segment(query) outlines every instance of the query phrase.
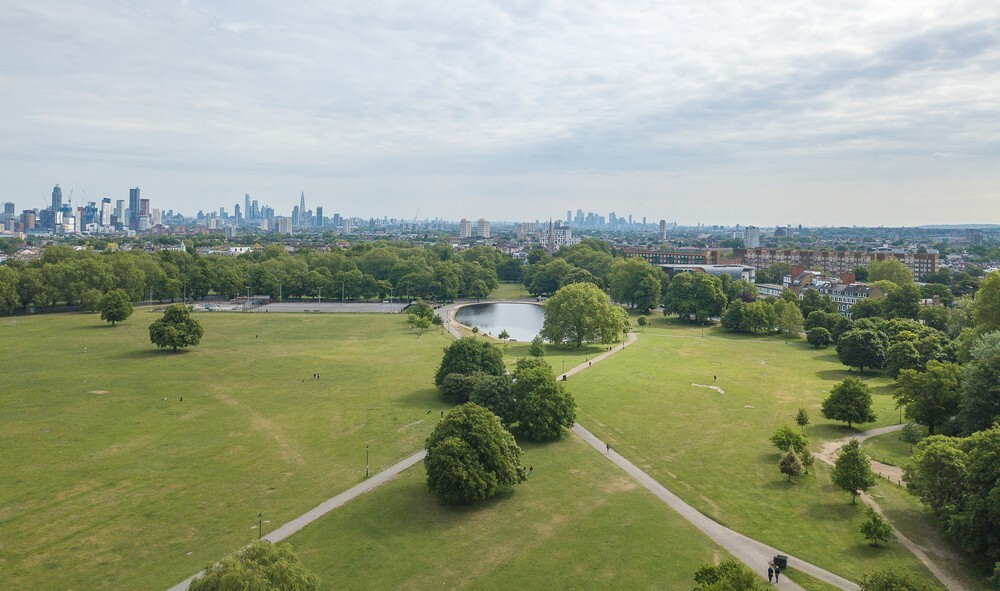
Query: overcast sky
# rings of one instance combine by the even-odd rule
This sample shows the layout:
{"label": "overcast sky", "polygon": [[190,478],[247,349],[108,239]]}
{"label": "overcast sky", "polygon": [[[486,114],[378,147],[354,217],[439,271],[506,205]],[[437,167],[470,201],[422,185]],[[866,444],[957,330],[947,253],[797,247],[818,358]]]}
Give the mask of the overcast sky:
{"label": "overcast sky", "polygon": [[528,220],[564,217],[567,209],[709,224],[899,225],[1000,222],[1000,1],[879,0],[831,2],[656,1],[368,2],[307,1],[157,2],[31,0],[6,3],[0,13],[0,199],[24,208],[44,207],[56,182],[75,200],[125,199],[134,185],[159,208],[192,213],[242,203],[245,192],[287,216],[304,190],[308,209],[322,204],[326,214]]}

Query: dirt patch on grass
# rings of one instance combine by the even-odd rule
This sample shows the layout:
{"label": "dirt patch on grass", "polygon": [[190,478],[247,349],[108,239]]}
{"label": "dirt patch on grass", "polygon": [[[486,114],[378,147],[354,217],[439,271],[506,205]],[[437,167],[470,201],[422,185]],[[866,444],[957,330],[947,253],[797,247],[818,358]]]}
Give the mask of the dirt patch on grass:
{"label": "dirt patch on grass", "polygon": [[418,425],[424,422],[424,419],[421,419],[402,426],[398,428],[397,429],[397,433],[401,432],[410,427]]}
{"label": "dirt patch on grass", "polygon": [[724,395],[725,393],[723,389],[717,386],[692,383],[691,386],[693,387],[697,387],[710,389]]}
{"label": "dirt patch on grass", "polygon": [[110,393],[110,391],[104,390],[92,390],[87,393],[91,394],[95,394],[99,395],[108,394]]}

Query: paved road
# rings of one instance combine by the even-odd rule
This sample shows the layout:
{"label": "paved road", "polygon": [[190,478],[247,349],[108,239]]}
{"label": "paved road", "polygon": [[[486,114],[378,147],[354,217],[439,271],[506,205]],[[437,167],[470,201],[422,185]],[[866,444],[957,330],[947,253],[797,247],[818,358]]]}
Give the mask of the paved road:
{"label": "paved road", "polygon": [[[393,478],[405,470],[422,461],[426,454],[426,450],[421,450],[383,471],[322,503],[313,509],[274,530],[262,538],[273,543],[282,541],[346,502],[362,494],[370,491]],[[205,571],[201,571],[168,589],[168,591],[186,591],[192,580],[200,575]]]}
{"label": "paved road", "polygon": [[410,303],[408,302],[381,303],[377,302],[343,303],[331,301],[322,303],[310,302],[292,302],[272,303],[251,309],[251,313],[266,313],[270,312],[283,313],[398,313]]}
{"label": "paved road", "polygon": [[[790,568],[807,574],[846,591],[858,591],[859,586],[850,581],[774,548],[747,537],[721,525],[693,508],[613,449],[608,453],[606,444],[579,424],[575,424],[572,430],[594,448],[691,523],[706,535],[756,572],[766,573],[767,564],[775,555],[784,554],[789,557]],[[784,576],[775,587],[779,589],[800,591],[804,588]]]}

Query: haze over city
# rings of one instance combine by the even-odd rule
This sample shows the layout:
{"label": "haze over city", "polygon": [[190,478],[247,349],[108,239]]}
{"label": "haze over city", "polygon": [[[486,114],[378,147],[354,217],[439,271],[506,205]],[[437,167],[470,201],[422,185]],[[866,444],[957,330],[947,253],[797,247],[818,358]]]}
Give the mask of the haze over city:
{"label": "haze over city", "polygon": [[189,213],[240,203],[246,193],[287,213],[304,192],[310,201],[350,215],[528,220],[563,217],[568,208],[620,213],[688,223],[902,225],[997,222],[1000,169],[1000,5],[985,1],[752,6],[734,2],[672,3],[615,2],[326,4],[322,3],[138,3],[41,1],[8,6],[0,17],[0,111],[0,201],[43,208],[55,182],[93,198],[124,199],[135,185],[164,207]]}

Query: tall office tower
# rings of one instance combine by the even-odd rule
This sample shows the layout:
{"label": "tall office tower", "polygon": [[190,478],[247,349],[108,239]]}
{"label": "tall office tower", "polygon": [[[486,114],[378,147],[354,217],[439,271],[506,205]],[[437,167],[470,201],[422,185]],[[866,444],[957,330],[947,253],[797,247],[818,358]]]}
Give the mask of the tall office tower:
{"label": "tall office tower", "polygon": [[152,226],[158,226],[162,225],[162,211],[156,208],[152,208],[150,217]]}
{"label": "tall office tower", "polygon": [[234,214],[235,218],[239,221],[242,220],[242,213],[240,203],[239,205],[238,203],[234,205]]}
{"label": "tall office tower", "polygon": [[300,222],[301,210],[299,206],[294,206],[292,211],[291,220],[291,224],[293,227],[297,227],[301,225]]}
{"label": "tall office tower", "polygon": [[568,224],[572,222],[572,214],[571,210],[567,210],[566,215],[566,223]]}
{"label": "tall office tower", "polygon": [[323,210],[323,206],[317,206],[316,211],[316,216],[314,221],[314,225],[318,227],[324,227]]}
{"label": "tall office tower", "polygon": [[747,226],[744,231],[744,244],[746,248],[758,248],[761,246],[760,233],[759,227],[751,226]]}
{"label": "tall office tower", "polygon": [[304,191],[300,194],[299,215],[299,225],[304,225],[306,208],[305,206]]}
{"label": "tall office tower", "polygon": [[12,202],[5,202],[4,205],[4,213],[9,214],[14,214],[15,212],[15,204]]}
{"label": "tall office tower", "polygon": [[477,223],[477,237],[486,238],[490,238],[490,222],[483,218],[480,218]]}
{"label": "tall office tower", "polygon": [[460,220],[459,237],[462,238],[470,238],[472,234],[472,227],[471,222],[467,219],[463,218]]}
{"label": "tall office tower", "polygon": [[139,204],[139,216],[144,216],[142,215],[148,216],[150,212],[150,199],[140,199]]}
{"label": "tall office tower", "polygon": [[352,222],[350,218],[343,218],[343,234],[351,234],[353,229]]}
{"label": "tall office tower", "polygon": [[260,219],[260,212],[259,207],[258,200],[252,200],[251,207],[249,211],[251,220],[255,220]]}
{"label": "tall office tower", "polygon": [[341,223],[342,223],[342,219],[340,214],[335,212],[333,217],[332,224],[332,225],[334,229],[335,230],[340,227]]}
{"label": "tall office tower", "polygon": [[124,200],[120,199],[116,201],[116,205],[114,214],[117,218],[119,222],[124,223],[125,219],[125,211]]}
{"label": "tall office tower", "polygon": [[244,214],[249,222],[252,218],[251,200],[249,193],[245,194],[244,210]]}
{"label": "tall office tower", "polygon": [[665,242],[667,233],[667,224],[665,220],[659,220],[659,239]]}
{"label": "tall office tower", "polygon": [[112,211],[110,198],[103,198],[101,203],[100,214],[100,218],[99,225],[104,226],[110,226],[111,222],[111,211]]}
{"label": "tall office tower", "polygon": [[138,228],[138,220],[140,209],[140,189],[137,187],[129,190],[129,215],[128,228],[135,230]]}
{"label": "tall office tower", "polygon": [[60,185],[56,184],[52,192],[51,199],[51,210],[54,212],[60,211],[62,208],[62,191]]}

